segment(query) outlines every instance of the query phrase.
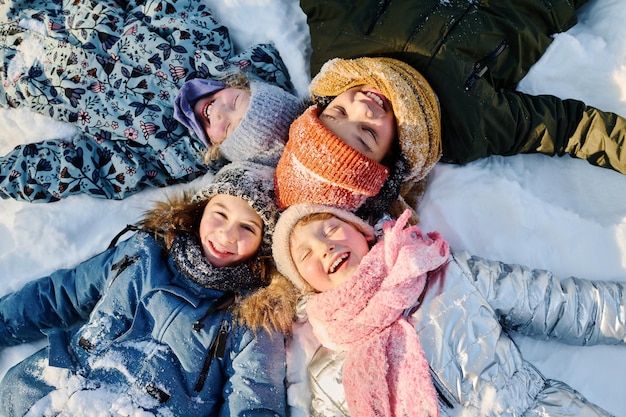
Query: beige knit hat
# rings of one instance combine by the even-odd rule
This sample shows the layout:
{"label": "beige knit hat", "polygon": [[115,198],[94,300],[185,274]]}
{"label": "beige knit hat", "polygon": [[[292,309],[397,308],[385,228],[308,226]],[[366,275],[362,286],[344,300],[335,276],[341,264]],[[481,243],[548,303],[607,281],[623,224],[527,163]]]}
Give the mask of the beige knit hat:
{"label": "beige knit hat", "polygon": [[407,187],[424,178],[440,158],[442,153],[440,111],[438,99],[427,81],[419,72],[409,65],[396,59],[379,57],[375,58],[365,57],[350,60],[337,58],[327,61],[310,83],[309,90],[313,98],[324,97],[335,97],[350,88],[361,85],[373,85],[391,102],[397,123],[397,130],[401,149],[409,161],[410,169],[403,182]]}
{"label": "beige knit hat", "polygon": [[292,204],[303,203],[327,204],[353,211],[360,207],[366,199],[378,193],[389,174],[388,168],[360,153],[345,143],[322,124],[318,118],[322,109],[318,106],[311,106],[291,124],[289,135],[289,139],[276,168],[275,179],[276,196],[279,209],[284,209]]}
{"label": "beige knit hat", "polygon": [[304,217],[311,214],[320,213],[330,213],[338,218],[355,226],[369,240],[375,240],[374,228],[360,218],[349,211],[325,205],[301,203],[293,205],[288,208],[280,215],[275,227],[272,242],[272,254],[278,271],[292,282],[301,291],[307,289],[307,282],[299,273],[291,255],[290,246],[290,238],[293,230],[297,223]]}

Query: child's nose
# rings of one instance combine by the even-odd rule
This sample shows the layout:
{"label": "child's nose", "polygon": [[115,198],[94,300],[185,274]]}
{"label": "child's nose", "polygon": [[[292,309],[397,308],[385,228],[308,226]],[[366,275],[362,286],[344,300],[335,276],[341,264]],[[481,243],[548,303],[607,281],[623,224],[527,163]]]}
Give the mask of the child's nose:
{"label": "child's nose", "polygon": [[357,105],[355,105],[355,117],[356,121],[362,121],[373,118],[374,114],[374,113],[370,107],[367,103],[363,101],[359,101]]}
{"label": "child's nose", "polygon": [[222,235],[226,243],[234,243],[237,239],[236,233],[235,232],[234,227],[233,227],[229,225],[224,225],[221,229]]}
{"label": "child's nose", "polygon": [[212,116],[214,116],[216,121],[220,121],[222,120],[224,115],[223,113],[223,109],[220,103],[214,102],[212,112]]}

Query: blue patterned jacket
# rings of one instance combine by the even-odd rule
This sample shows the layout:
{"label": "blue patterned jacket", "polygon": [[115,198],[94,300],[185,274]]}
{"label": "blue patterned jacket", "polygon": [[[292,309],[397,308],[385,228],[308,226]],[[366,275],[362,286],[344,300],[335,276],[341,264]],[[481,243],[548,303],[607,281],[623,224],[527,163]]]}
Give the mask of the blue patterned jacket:
{"label": "blue patterned jacket", "polygon": [[51,140],[19,146],[0,159],[0,197],[33,202],[51,202],[80,192],[99,198],[121,199],[146,187],[162,187],[191,180],[209,171],[216,171],[222,165],[207,166],[201,156],[206,147],[198,137],[174,118],[174,98],[184,82],[196,78],[217,78],[233,70],[240,70],[251,79],[259,79],[293,92],[287,69],[275,48],[268,44],[258,44],[236,55],[227,28],[219,23],[203,0],[153,1],[80,1],[17,0],[2,2],[0,8],[0,106],[25,108],[74,125],[80,130],[71,140]]}

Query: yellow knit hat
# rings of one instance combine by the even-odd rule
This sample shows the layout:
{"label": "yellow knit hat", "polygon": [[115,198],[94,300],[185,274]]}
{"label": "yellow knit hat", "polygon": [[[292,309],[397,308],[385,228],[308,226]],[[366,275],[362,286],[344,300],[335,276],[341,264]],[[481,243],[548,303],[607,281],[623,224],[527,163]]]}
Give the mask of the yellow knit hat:
{"label": "yellow knit hat", "polygon": [[427,81],[418,71],[404,62],[389,58],[374,58],[365,57],[349,60],[337,58],[326,62],[310,84],[309,90],[314,100],[318,97],[335,97],[350,88],[361,85],[373,85],[391,102],[395,116],[400,147],[410,165],[410,171],[403,179],[403,190],[407,190],[418,181],[423,179],[441,157],[441,132],[440,109],[437,97]]}

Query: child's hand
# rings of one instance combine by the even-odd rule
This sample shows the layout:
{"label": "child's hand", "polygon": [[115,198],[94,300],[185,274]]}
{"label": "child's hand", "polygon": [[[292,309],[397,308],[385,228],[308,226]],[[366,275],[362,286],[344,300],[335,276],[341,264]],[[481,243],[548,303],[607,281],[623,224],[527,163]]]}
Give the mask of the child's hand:
{"label": "child's hand", "polygon": [[405,210],[401,216],[395,222],[394,220],[386,222],[383,226],[383,236],[385,248],[385,261],[386,265],[391,265],[395,264],[398,255],[401,248],[407,245],[423,240],[421,229],[417,226],[412,226],[406,227],[411,214],[410,210]]}
{"label": "child's hand", "polygon": [[395,224],[391,222],[384,227],[385,233],[384,241],[385,249],[385,263],[391,271],[394,280],[400,280],[410,276],[417,277],[437,268],[446,262],[449,254],[449,245],[438,232],[430,232],[425,239],[420,228],[416,226],[405,227],[411,213],[407,209]]}
{"label": "child's hand", "polygon": [[406,251],[409,255],[413,263],[418,265],[418,268],[424,272],[431,271],[438,268],[442,264],[441,259],[448,259],[448,255],[450,255],[450,247],[439,232],[430,232],[426,234],[427,238],[422,240],[422,242],[415,247],[408,245],[402,248],[399,260],[401,260],[402,253]]}

